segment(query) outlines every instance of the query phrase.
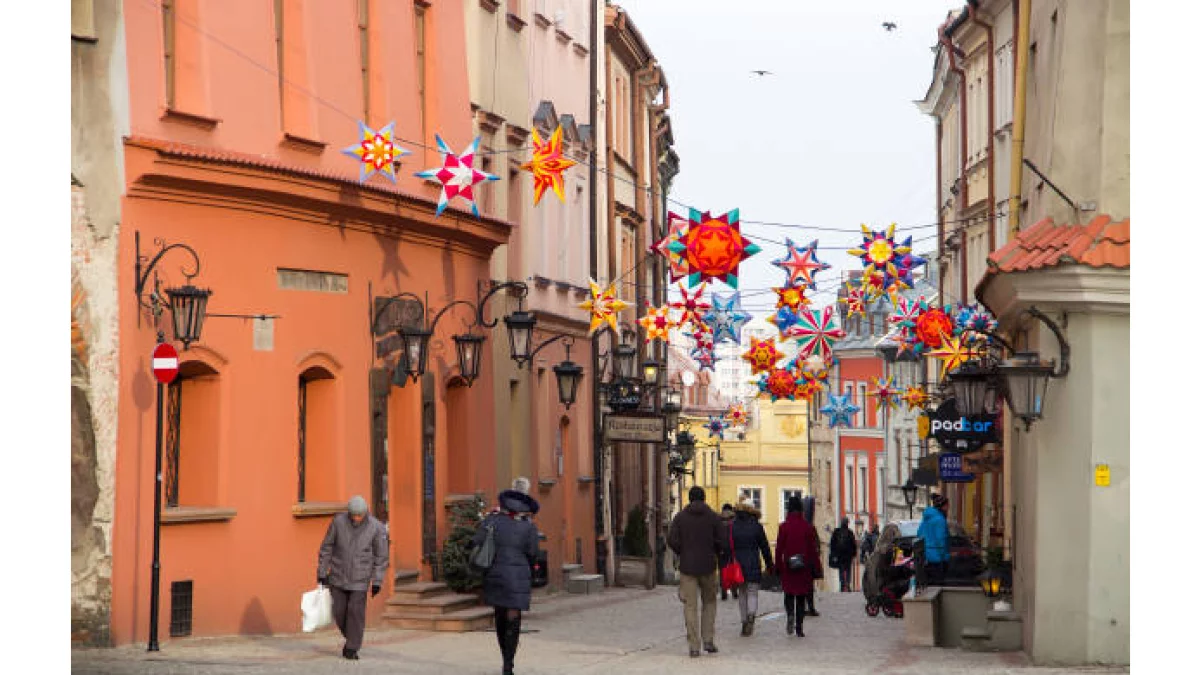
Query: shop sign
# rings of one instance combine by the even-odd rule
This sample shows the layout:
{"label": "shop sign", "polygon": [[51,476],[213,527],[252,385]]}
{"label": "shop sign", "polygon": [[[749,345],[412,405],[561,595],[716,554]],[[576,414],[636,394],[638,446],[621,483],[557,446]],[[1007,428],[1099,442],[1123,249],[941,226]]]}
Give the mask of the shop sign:
{"label": "shop sign", "polygon": [[1097,464],[1095,468],[1095,486],[1106,487],[1110,486],[1110,470],[1108,464]]}
{"label": "shop sign", "polygon": [[604,437],[606,441],[614,441],[644,443],[666,443],[667,437],[666,433],[667,427],[665,417],[657,415],[619,414],[614,413],[604,416]]}
{"label": "shop sign", "polygon": [[989,414],[973,416],[960,415],[957,410],[954,399],[947,399],[930,415],[930,433],[944,450],[956,452],[972,452],[987,444],[1000,442],[999,421],[996,415]]}
{"label": "shop sign", "polygon": [[963,466],[962,456],[958,453],[948,452],[944,452],[939,455],[939,471],[940,477],[943,482],[970,482],[974,481],[974,474],[964,473]]}

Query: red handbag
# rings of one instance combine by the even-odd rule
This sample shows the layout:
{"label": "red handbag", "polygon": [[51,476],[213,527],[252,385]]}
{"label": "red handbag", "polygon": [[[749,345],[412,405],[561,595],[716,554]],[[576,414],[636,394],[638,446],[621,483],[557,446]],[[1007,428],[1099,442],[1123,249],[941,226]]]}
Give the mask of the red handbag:
{"label": "red handbag", "polygon": [[734,587],[742,585],[745,581],[743,571],[739,563],[736,558],[734,551],[732,535],[732,527],[730,527],[730,562],[721,569],[721,585],[724,590],[729,590]]}

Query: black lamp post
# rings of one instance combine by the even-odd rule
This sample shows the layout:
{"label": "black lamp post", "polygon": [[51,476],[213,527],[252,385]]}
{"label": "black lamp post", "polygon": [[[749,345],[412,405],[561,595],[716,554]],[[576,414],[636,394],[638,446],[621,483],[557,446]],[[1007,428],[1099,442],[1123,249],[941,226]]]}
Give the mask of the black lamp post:
{"label": "black lamp post", "polygon": [[914,517],[913,512],[913,508],[915,504],[917,490],[918,490],[917,486],[913,483],[911,475],[901,489],[902,489],[905,502],[909,510],[909,518],[911,521]]}
{"label": "black lamp post", "polygon": [[460,376],[467,382],[469,388],[479,375],[482,346],[485,341],[485,337],[475,333],[469,333],[452,336],[455,343],[460,372]]}
{"label": "black lamp post", "polygon": [[511,358],[520,368],[532,358],[533,344],[533,331],[536,324],[536,317],[532,314],[521,309],[503,318],[509,335],[510,351]]}
{"label": "black lamp post", "polygon": [[426,371],[426,363],[428,352],[428,344],[433,333],[430,328],[414,328],[402,327],[398,331],[404,356],[404,363],[405,373],[414,384]]}

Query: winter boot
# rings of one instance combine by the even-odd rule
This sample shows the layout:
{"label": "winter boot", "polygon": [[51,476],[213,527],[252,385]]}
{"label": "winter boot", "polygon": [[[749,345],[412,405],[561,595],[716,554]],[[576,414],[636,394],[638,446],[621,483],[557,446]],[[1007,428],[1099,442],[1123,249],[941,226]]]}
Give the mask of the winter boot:
{"label": "winter boot", "polygon": [[520,634],[521,618],[519,617],[514,619],[509,619],[505,628],[504,641],[504,645],[502,649],[503,665],[503,671],[504,675],[512,675],[514,666],[515,656],[518,647]]}
{"label": "winter boot", "polygon": [[751,615],[746,623],[746,636],[752,636],[754,631],[755,620],[756,616]]}
{"label": "winter boot", "polygon": [[794,612],[790,612],[787,614],[786,625],[786,634],[791,636],[794,632],[795,628],[795,616]]}

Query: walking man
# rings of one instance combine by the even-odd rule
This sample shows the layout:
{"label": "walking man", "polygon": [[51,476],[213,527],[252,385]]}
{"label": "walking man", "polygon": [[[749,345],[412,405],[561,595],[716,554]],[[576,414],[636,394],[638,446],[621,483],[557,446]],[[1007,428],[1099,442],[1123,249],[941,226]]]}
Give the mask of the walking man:
{"label": "walking man", "polygon": [[348,503],[348,511],[334,515],[319,549],[317,578],[320,585],[329,587],[332,596],[334,621],[346,640],[342,653],[345,659],[357,660],[365,629],[367,594],[368,587],[373,598],[381,592],[385,572],[389,564],[389,553],[385,526],[368,513],[367,502],[360,496],[353,496]]}
{"label": "walking man", "polygon": [[851,570],[857,551],[857,544],[855,536],[850,530],[848,518],[843,517],[840,525],[832,534],[830,545],[830,556],[829,563],[830,567],[838,569],[840,588],[840,592],[848,592],[852,590]]}
{"label": "walking man", "polygon": [[[680,574],[679,599],[684,605],[684,614],[690,657],[699,657],[702,637],[704,651],[711,653],[719,652],[714,642],[718,578],[717,557],[728,554],[728,545],[725,540],[729,530],[718,514],[705,503],[705,491],[700,486],[693,486],[688,492],[689,504],[672,521],[668,534],[668,545],[677,556]],[[697,604],[701,605],[699,631],[697,625]]]}

